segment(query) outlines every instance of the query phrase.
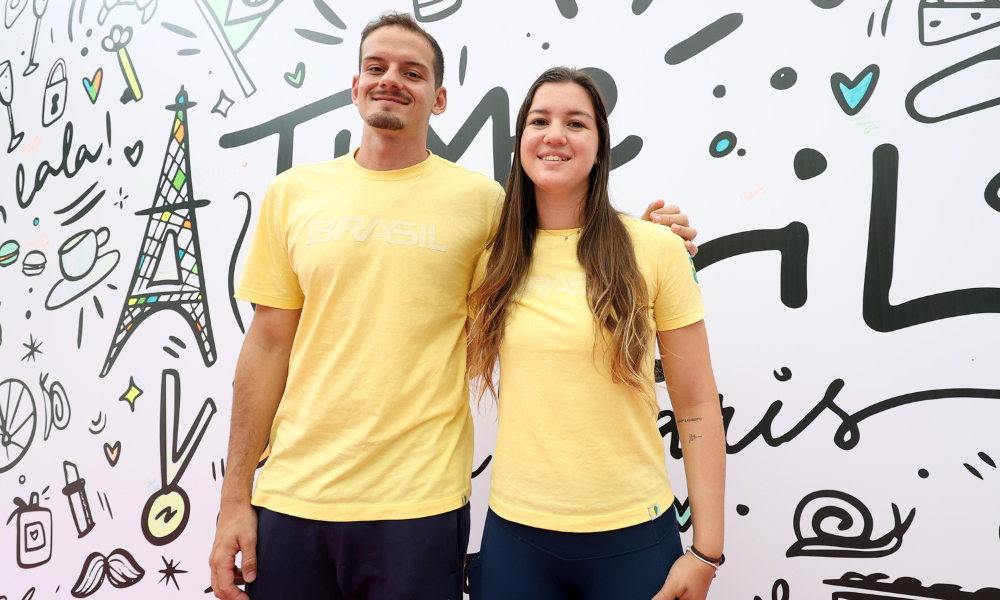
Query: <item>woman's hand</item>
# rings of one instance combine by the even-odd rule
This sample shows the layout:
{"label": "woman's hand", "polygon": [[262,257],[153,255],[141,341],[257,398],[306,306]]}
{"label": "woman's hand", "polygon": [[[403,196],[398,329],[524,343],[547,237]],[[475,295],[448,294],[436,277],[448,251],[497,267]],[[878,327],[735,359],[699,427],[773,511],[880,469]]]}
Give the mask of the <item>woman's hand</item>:
{"label": "woman's hand", "polygon": [[690,553],[686,553],[673,564],[663,587],[652,600],[705,600],[711,583],[716,573],[716,569],[694,557]]}

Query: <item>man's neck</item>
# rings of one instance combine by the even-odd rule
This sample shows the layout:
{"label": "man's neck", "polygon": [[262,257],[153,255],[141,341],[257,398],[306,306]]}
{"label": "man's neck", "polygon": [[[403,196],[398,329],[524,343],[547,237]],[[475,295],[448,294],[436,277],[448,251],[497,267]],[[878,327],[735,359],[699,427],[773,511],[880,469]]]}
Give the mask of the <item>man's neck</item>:
{"label": "man's neck", "polygon": [[421,136],[404,136],[395,131],[388,135],[379,133],[366,125],[363,132],[361,145],[355,156],[356,162],[365,169],[376,171],[387,171],[404,169],[423,162],[427,157],[426,141],[427,135],[426,129]]}

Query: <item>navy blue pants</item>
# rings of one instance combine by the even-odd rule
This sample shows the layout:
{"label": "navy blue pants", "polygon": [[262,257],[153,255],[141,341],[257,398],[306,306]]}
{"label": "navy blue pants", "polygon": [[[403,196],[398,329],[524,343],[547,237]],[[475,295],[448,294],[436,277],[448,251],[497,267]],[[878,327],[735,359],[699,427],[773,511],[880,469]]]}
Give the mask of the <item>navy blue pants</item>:
{"label": "navy blue pants", "polygon": [[258,508],[257,579],[245,587],[251,600],[463,600],[463,571],[470,530],[470,509],[467,503],[463,508],[435,516],[406,520],[331,522],[308,520]]}
{"label": "navy blue pants", "polygon": [[650,600],[662,588],[672,564],[683,554],[674,508],[672,508],[656,520],[621,529],[592,533],[569,533],[538,529],[503,519],[490,510],[487,517],[480,553],[469,566],[470,600]]}

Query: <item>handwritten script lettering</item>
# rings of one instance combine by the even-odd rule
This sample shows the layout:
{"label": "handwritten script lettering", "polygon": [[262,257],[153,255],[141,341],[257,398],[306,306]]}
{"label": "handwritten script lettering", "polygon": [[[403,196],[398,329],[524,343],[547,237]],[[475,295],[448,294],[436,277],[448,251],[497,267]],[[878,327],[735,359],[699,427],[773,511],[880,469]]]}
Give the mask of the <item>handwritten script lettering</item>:
{"label": "handwritten script lettering", "polygon": [[97,161],[103,148],[103,144],[98,146],[95,153],[91,153],[86,145],[81,145],[77,150],[71,170],[69,162],[69,158],[72,145],[73,131],[73,122],[67,122],[64,131],[62,149],[62,160],[58,167],[52,167],[48,161],[43,161],[37,168],[32,188],[26,199],[24,195],[25,187],[25,169],[23,164],[19,164],[16,173],[16,194],[18,203],[21,208],[27,208],[32,202],[36,193],[41,190],[49,176],[56,176],[62,173],[68,178],[72,178],[77,175],[81,167],[87,162],[93,163]]}

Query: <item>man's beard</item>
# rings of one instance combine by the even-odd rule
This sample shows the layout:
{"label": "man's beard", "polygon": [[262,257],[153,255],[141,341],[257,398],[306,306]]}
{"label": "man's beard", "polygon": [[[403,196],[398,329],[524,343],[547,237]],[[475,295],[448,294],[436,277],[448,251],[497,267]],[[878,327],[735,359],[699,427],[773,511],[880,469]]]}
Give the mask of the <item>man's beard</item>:
{"label": "man's beard", "polygon": [[391,131],[398,131],[404,129],[405,125],[403,121],[396,115],[387,111],[382,111],[370,114],[366,121],[368,125],[374,128]]}

